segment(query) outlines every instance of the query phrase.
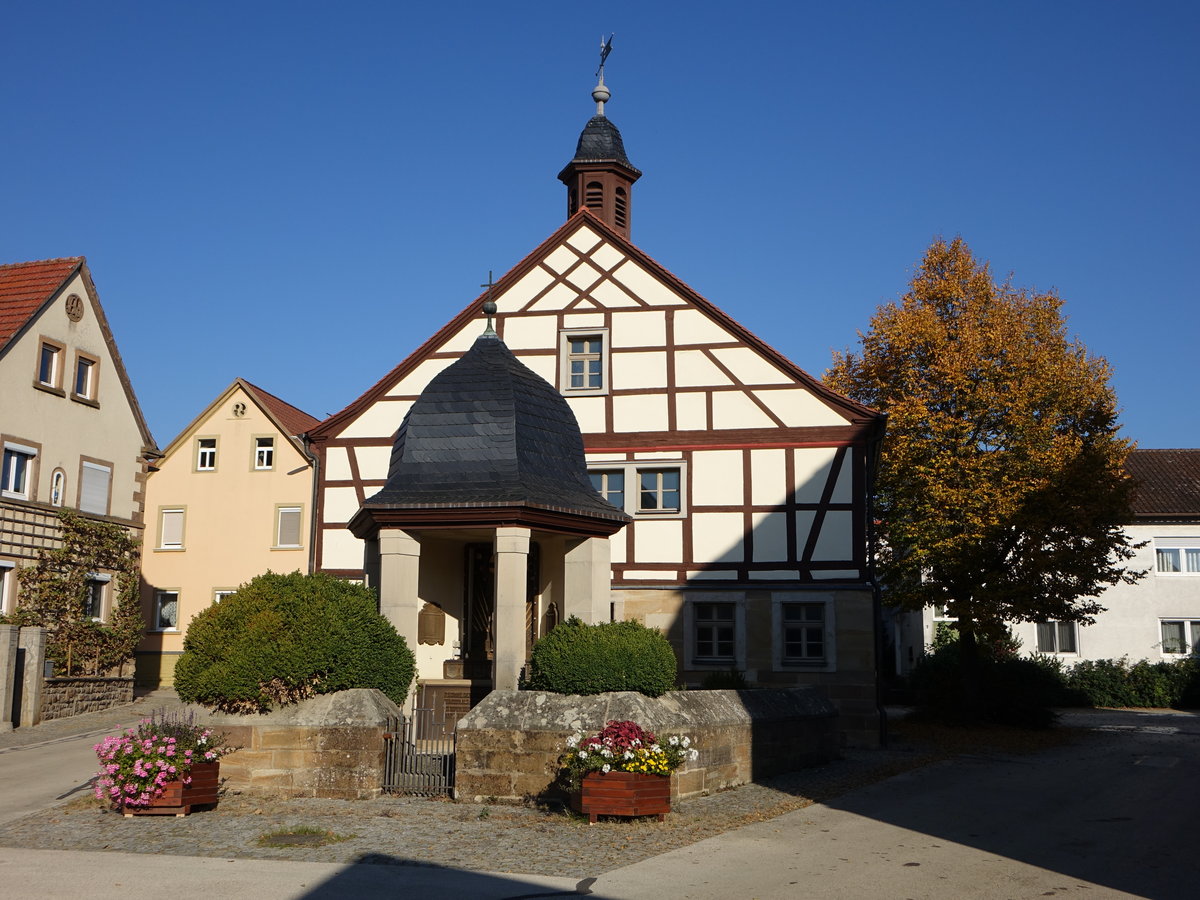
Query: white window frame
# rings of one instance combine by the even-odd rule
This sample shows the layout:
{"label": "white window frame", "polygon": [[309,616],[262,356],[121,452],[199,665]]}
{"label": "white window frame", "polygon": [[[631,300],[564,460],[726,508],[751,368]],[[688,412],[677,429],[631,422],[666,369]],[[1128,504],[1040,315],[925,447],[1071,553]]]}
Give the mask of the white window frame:
{"label": "white window frame", "polygon": [[[98,615],[94,614],[90,616],[92,622],[104,622],[107,618],[109,594],[109,586],[112,579],[112,575],[90,572],[86,574],[85,588],[90,596],[92,592],[92,585],[99,585],[98,608]],[[85,598],[84,615],[87,616],[87,606],[88,598]]]}
{"label": "white window frame", "polygon": [[[684,650],[685,664],[688,669],[726,671],[732,668],[743,672],[746,665],[746,642],[745,603],[740,595],[706,593],[687,597],[684,606]],[[699,657],[698,652],[697,629],[702,626],[703,620],[698,617],[697,607],[709,604],[729,605],[733,608],[732,626],[733,630],[733,654],[732,658],[718,657]]]}
{"label": "white window frame", "polygon": [[256,436],[254,440],[254,447],[253,470],[258,471],[268,471],[274,469],[275,440],[273,436]]}
{"label": "white window frame", "polygon": [[[63,343],[41,336],[38,350],[34,382],[37,387],[62,395],[63,359],[66,349]],[[51,370],[49,380],[43,379],[42,375],[43,363],[48,350],[50,354],[50,366]]]}
{"label": "white window frame", "polygon": [[[1079,656],[1079,633],[1078,624],[1074,622],[1054,620],[1047,620],[1035,623],[1035,644],[1036,652],[1040,654],[1062,656]],[[1053,626],[1054,649],[1044,649],[1042,639],[1043,633],[1042,629]],[[1064,628],[1069,630],[1074,648],[1069,650],[1060,649],[1062,642],[1061,638]]]}
{"label": "white window frame", "polygon": [[[1200,537],[1185,536],[1169,538],[1154,538],[1155,568],[1156,576],[1171,578],[1180,577],[1200,577]],[[1166,554],[1174,554],[1178,569],[1164,569],[1160,567]]]}
{"label": "white window frame", "polygon": [[[836,672],[837,654],[836,603],[835,597],[825,594],[798,592],[780,592],[772,595],[772,671],[797,673],[814,672]],[[788,658],[785,654],[787,620],[785,613],[785,607],[800,604],[818,605],[822,607],[823,658],[808,660]]]}
{"label": "white window frame", "polygon": [[[605,395],[610,392],[610,356],[611,342],[608,328],[577,328],[565,329],[559,332],[559,381],[561,393],[568,396],[590,396]],[[590,359],[594,356],[598,360],[600,385],[594,386],[572,387],[571,362],[581,359]],[[599,352],[595,354],[572,354],[571,340],[594,339],[600,342]]]}
{"label": "white window frame", "polygon": [[[185,549],[186,521],[186,507],[160,507],[158,517],[159,529],[157,550],[181,551]],[[166,538],[167,530],[166,523],[168,514],[178,514],[179,518],[178,534],[179,538],[178,542],[167,543]]]}
{"label": "white window frame", "polygon": [[237,592],[237,589],[214,589],[213,594],[213,603],[217,604],[227,597]]}
{"label": "white window frame", "polygon": [[[275,509],[274,541],[271,549],[288,550],[302,549],[304,545],[303,539],[304,509],[302,504],[278,504]],[[285,513],[295,513],[298,520],[296,525],[297,543],[293,544],[284,544],[281,540]]]}
{"label": "white window frame", "polygon": [[[170,633],[179,631],[180,606],[179,599],[180,592],[176,589],[156,589],[154,593],[154,626],[153,631]],[[166,597],[173,597],[175,606],[174,613],[175,623],[164,628],[162,618],[163,602]]]}
{"label": "white window frame", "polygon": [[[35,487],[35,466],[38,454],[38,449],[17,442],[5,441],[0,459],[0,497],[23,500],[33,500]],[[24,477],[21,489],[17,489],[16,472],[16,456],[25,456]]]}
{"label": "white window frame", "polygon": [[56,467],[51,476],[50,502],[54,507],[62,507],[65,500],[66,481],[65,480],[65,470]]}
{"label": "white window frame", "polygon": [[0,559],[0,614],[9,615],[15,607],[15,597],[17,576],[16,571],[16,565],[14,561]]}
{"label": "white window frame", "polygon": [[[207,437],[197,437],[195,443],[195,472],[211,472],[217,470],[217,465],[219,446],[218,437],[209,436]],[[211,446],[205,445],[211,442]]]}
{"label": "white window frame", "polygon": [[[687,465],[683,460],[663,459],[644,459],[619,462],[599,462],[587,465],[589,476],[622,471],[624,479],[623,511],[638,519],[672,519],[685,518],[687,514]],[[671,470],[679,472],[679,508],[675,510],[641,509],[641,476],[644,472]]]}
{"label": "white window frame", "polygon": [[[1169,658],[1179,659],[1198,653],[1198,646],[1200,646],[1200,619],[1181,617],[1163,617],[1159,619],[1160,630],[1160,649],[1163,655]],[[1165,631],[1166,625],[1179,625],[1182,632],[1182,650],[1167,650],[1167,637]]]}

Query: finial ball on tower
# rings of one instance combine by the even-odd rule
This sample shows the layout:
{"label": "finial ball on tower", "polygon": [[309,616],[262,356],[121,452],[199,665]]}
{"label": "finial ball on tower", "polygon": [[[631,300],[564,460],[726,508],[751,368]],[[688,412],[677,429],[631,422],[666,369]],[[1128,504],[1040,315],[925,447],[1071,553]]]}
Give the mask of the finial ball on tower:
{"label": "finial ball on tower", "polygon": [[497,311],[497,307],[496,303],[490,300],[488,300],[483,303],[482,309],[485,315],[489,317],[494,316]]}
{"label": "finial ball on tower", "polygon": [[592,92],[592,98],[595,102],[603,104],[609,101],[611,94],[607,87],[601,81]]}

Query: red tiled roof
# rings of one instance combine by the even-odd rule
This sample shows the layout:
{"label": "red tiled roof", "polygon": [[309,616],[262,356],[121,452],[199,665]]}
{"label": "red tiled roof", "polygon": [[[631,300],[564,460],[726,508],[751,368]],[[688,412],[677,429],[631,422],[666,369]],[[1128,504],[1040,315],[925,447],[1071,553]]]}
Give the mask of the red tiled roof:
{"label": "red tiled roof", "polygon": [[0,350],[4,347],[51,295],[84,260],[81,256],[30,262],[0,265]]}
{"label": "red tiled roof", "polygon": [[318,424],[319,420],[264,390],[246,381],[241,379],[246,388],[254,393],[258,400],[284,427],[289,436],[295,436],[305,433]]}
{"label": "red tiled roof", "polygon": [[1133,503],[1135,517],[1170,518],[1200,518],[1200,449],[1137,449],[1132,452],[1126,461],[1126,470],[1137,482]]}

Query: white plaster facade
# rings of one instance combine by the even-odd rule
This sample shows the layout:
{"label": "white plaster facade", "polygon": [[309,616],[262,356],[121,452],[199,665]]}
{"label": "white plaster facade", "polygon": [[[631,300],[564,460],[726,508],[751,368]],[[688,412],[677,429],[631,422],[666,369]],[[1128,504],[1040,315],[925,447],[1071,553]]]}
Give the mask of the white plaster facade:
{"label": "white plaster facade", "polygon": [[[20,601],[16,570],[34,561],[41,549],[55,545],[59,534],[58,512],[65,509],[119,524],[140,535],[143,521],[146,462],[158,455],[137,403],[85,261],[75,258],[0,266],[0,441],[4,458],[0,473],[0,602],[7,613]],[[109,617],[115,587],[107,573],[99,573],[95,611],[101,620]]]}

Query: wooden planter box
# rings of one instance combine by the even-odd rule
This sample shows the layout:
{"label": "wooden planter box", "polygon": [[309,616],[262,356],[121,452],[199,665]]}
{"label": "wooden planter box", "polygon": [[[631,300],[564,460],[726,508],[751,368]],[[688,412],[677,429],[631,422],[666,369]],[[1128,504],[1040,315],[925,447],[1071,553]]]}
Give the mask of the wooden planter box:
{"label": "wooden planter box", "polygon": [[137,815],[167,815],[186,816],[196,807],[215,806],[218,801],[219,773],[220,762],[197,763],[191,767],[191,782],[185,786],[181,781],[171,782],[165,785],[163,794],[152,800],[148,807],[126,807],[121,810],[126,817]]}
{"label": "wooden planter box", "polygon": [[632,816],[655,815],[658,821],[664,821],[666,813],[670,811],[671,793],[671,780],[669,776],[624,772],[610,772],[606,774],[594,772],[583,777],[580,791],[571,795],[571,807],[577,812],[588,815],[590,823],[595,824],[598,815]]}

